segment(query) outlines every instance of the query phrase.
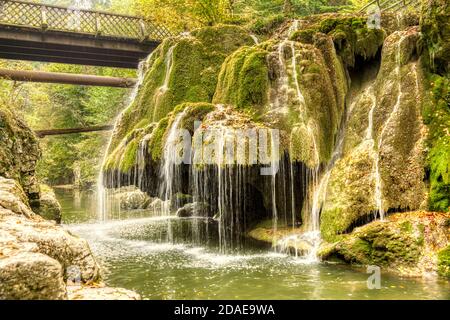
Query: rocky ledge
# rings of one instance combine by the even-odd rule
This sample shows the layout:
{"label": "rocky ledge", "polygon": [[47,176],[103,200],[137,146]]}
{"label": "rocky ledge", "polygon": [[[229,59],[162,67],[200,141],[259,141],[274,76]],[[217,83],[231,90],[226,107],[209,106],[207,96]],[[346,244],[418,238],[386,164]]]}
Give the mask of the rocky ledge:
{"label": "rocky ledge", "polygon": [[[20,185],[16,181],[0,177],[0,300],[29,299],[54,300],[71,299],[139,299],[139,295],[122,289],[106,288],[101,281],[99,266],[94,258],[87,242],[68,232],[54,222],[50,222],[45,220],[30,209],[27,196]],[[71,282],[75,282],[79,284],[76,290],[70,289],[66,284]]]}
{"label": "rocky ledge", "polygon": [[330,260],[339,259],[351,264],[364,265],[376,265],[393,272],[406,276],[418,277],[437,273],[445,277],[450,277],[450,213],[412,212],[408,213],[399,213],[391,216],[385,221],[376,221],[356,229],[350,234],[341,236],[340,240],[332,244],[322,244],[319,254],[323,260]]}

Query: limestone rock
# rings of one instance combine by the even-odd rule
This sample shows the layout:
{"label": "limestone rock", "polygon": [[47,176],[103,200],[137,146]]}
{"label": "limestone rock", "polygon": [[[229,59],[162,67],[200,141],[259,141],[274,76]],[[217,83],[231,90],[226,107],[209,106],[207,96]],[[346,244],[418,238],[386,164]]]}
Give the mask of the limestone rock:
{"label": "limestone rock", "polygon": [[59,203],[56,198],[54,191],[49,187],[45,185],[41,185],[40,204],[38,209],[36,210],[38,214],[47,220],[52,220],[58,223],[61,223],[62,215],[61,211],[61,207]]}
{"label": "limestone rock", "polygon": [[[39,291],[42,289],[43,298],[53,298],[57,296],[48,296],[45,287],[52,285],[56,293],[61,291],[59,283],[63,282],[67,276],[68,270],[76,268],[79,273],[80,280],[84,283],[95,282],[100,279],[99,268],[86,241],[71,234],[53,222],[46,221],[39,216],[34,214],[24,201],[23,192],[19,185],[12,180],[0,178],[0,259],[2,266],[1,271],[8,275],[12,267],[16,269],[17,277],[8,278],[10,282],[18,286],[28,287],[28,283],[32,274],[28,278],[27,274],[35,272],[41,267],[45,270],[44,266],[48,266],[48,272],[43,274],[41,278],[36,277],[36,284],[29,284]],[[58,271],[61,275],[59,281],[55,274],[55,263],[58,267]],[[0,282],[0,290],[11,291],[7,287],[3,287],[3,282]],[[17,295],[24,294],[23,298],[28,298],[29,294],[21,290]],[[45,277],[54,277],[54,282],[48,282]],[[25,263],[27,255],[30,255],[29,264]],[[29,296],[34,299],[39,296]],[[39,286],[42,281],[42,288]],[[17,256],[14,260],[9,260]],[[32,261],[36,261],[35,266]]]}
{"label": "limestone rock", "polygon": [[208,207],[208,205],[204,203],[194,202],[196,203],[189,203],[185,205],[176,212],[177,217],[191,217],[196,215],[200,216],[204,216],[207,211]]}
{"label": "limestone rock", "polygon": [[127,210],[144,209],[149,204],[151,199],[150,198],[147,194],[138,189],[134,189],[136,190],[128,191],[119,194],[120,200],[120,205],[121,209]]}
{"label": "limestone rock", "polygon": [[0,176],[13,179],[19,182],[30,199],[34,200],[39,198],[39,185],[35,176],[35,170],[36,164],[41,154],[37,139],[34,134],[22,120],[7,107],[0,105]]}
{"label": "limestone rock", "polygon": [[322,259],[327,260],[337,258],[346,262],[363,265],[376,265],[394,272],[409,276],[422,276],[428,273],[435,273],[442,268],[438,261],[438,253],[450,244],[450,213],[439,213],[413,212],[411,213],[400,213],[389,217],[387,221],[377,221],[356,229],[351,234],[343,236],[337,243],[322,246],[320,253]]}
{"label": "limestone rock", "polygon": [[63,278],[63,271],[60,263],[46,255],[40,253],[28,252],[22,252],[10,257],[4,258],[0,258],[0,300],[59,300],[66,299],[67,295],[66,288]]}

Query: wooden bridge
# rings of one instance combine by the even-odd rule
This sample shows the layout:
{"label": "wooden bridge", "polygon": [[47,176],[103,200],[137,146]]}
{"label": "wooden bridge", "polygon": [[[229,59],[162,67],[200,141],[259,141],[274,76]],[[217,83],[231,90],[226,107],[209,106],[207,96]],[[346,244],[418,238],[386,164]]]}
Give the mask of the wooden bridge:
{"label": "wooden bridge", "polygon": [[78,9],[13,0],[0,0],[0,58],[21,60],[62,63],[125,68],[137,68],[140,60],[144,58],[160,44],[162,40],[172,34],[163,26],[157,25],[143,18],[97,11]]}

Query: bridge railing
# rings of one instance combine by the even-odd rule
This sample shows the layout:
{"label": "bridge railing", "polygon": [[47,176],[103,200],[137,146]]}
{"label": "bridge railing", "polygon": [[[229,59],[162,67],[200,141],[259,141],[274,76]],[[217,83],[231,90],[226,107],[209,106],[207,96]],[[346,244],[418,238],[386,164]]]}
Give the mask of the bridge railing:
{"label": "bridge railing", "polygon": [[170,31],[163,26],[158,25],[142,18],[132,16],[80,9],[71,8],[14,0],[0,0],[0,25],[5,25],[14,27],[25,27],[47,31],[52,31],[69,32],[116,38],[126,39],[151,40],[160,41],[171,35]]}
{"label": "bridge railing", "polygon": [[410,9],[416,9],[416,10],[420,7],[421,1],[419,0],[372,0],[360,9],[359,10],[360,13],[364,12],[373,6],[377,6],[381,11],[385,11],[395,12],[400,10],[409,8]]}

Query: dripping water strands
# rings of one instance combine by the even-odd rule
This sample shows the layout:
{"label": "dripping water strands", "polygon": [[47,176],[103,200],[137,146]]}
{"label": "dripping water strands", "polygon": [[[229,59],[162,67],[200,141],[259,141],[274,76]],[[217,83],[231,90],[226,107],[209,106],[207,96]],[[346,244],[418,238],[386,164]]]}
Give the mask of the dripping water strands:
{"label": "dripping water strands", "polygon": [[[179,184],[181,179],[180,174],[180,166],[182,162],[180,158],[180,151],[178,149],[181,130],[180,129],[180,124],[187,111],[185,110],[177,114],[171,126],[164,146],[163,159],[161,165],[160,177],[162,182],[160,189],[160,198],[163,200],[160,215],[162,216],[171,217],[171,202],[174,198],[177,184]],[[168,224],[167,241],[172,242],[173,240],[173,234],[172,229],[171,220],[169,217]]]}
{"label": "dripping water strands", "polygon": [[[108,156],[108,152],[111,147],[116,127],[123,115],[137,97],[139,90],[143,84],[146,70],[148,66],[148,61],[151,59],[153,52],[147,60],[140,62],[137,74],[137,81],[135,86],[132,91],[128,100],[128,108],[127,108],[121,112],[114,122],[115,126],[109,138],[101,164],[96,186],[97,190],[97,212],[98,220],[105,222],[108,220],[108,213],[113,214],[114,204],[114,200],[112,196],[113,191],[108,190],[104,185],[105,181],[105,167]],[[121,178],[119,172],[117,175],[117,182],[114,175],[111,171],[111,182],[112,186],[119,186],[119,190]],[[118,209],[120,216],[120,203]]]}
{"label": "dripping water strands", "polygon": [[[317,130],[314,121],[307,118],[307,113],[306,102],[300,86],[297,67],[297,53],[295,41],[288,40],[299,28],[299,21],[295,19],[288,30],[286,39],[281,41],[278,48],[279,62],[281,68],[279,85],[283,90],[276,91],[286,94],[290,86],[286,60],[284,57],[284,52],[285,48],[290,48],[292,56],[290,66],[292,70],[292,82],[296,95],[298,108],[300,117],[299,120],[307,134],[310,144],[311,170],[307,169],[302,174],[303,185],[308,187],[305,189],[303,211],[305,216],[306,228],[302,234],[293,234],[281,239],[277,240],[276,249],[282,252],[292,251],[289,249],[294,247],[296,256],[300,256],[307,261],[311,262],[316,261],[316,253],[320,240],[320,200],[323,189],[325,189],[328,179],[320,179],[321,165],[320,153],[316,136]],[[291,210],[292,230],[295,230],[296,215],[295,194],[295,175],[294,164],[290,160],[291,200]],[[287,96],[284,100],[277,96],[273,105],[278,106],[283,103],[287,103]],[[297,249],[300,247],[304,249]]]}
{"label": "dripping water strands", "polygon": [[[375,200],[378,212],[378,218],[382,221],[384,221],[386,212],[385,212],[383,196],[383,182],[381,177],[380,166],[380,153],[384,144],[384,140],[388,129],[394,118],[397,115],[400,108],[403,95],[401,69],[402,65],[401,56],[401,51],[403,42],[406,37],[406,35],[399,32],[399,39],[396,47],[395,54],[395,61],[396,65],[395,72],[398,84],[398,88],[397,99],[395,104],[392,110],[383,126],[382,126],[377,145],[377,151],[375,157],[375,175],[376,179],[375,194]],[[373,124],[373,119],[371,121]],[[373,118],[373,112],[372,115]]]}

